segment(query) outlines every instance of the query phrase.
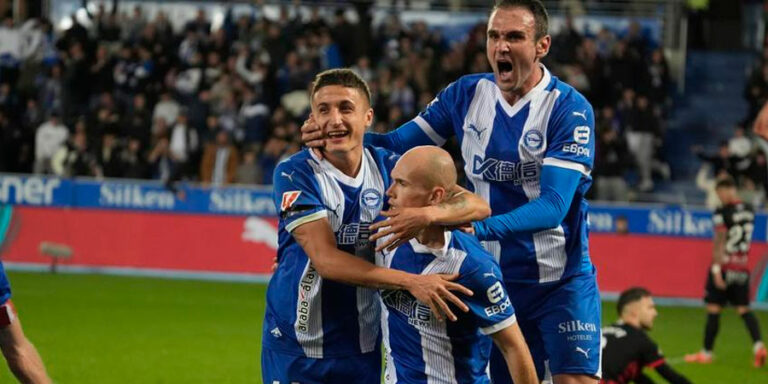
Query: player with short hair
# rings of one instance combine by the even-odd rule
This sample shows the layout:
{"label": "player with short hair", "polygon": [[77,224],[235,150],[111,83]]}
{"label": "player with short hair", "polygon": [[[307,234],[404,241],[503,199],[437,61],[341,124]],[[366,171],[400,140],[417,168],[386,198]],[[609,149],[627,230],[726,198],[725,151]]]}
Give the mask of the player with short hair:
{"label": "player with short hair", "polygon": [[[518,321],[531,351],[540,378],[557,383],[596,383],[600,375],[600,302],[595,270],[589,258],[586,193],[592,182],[590,173],[594,163],[594,113],[591,105],[578,91],[553,76],[541,63],[551,45],[546,8],[537,0],[501,0],[496,2],[488,22],[486,51],[493,73],[465,75],[443,89],[426,109],[408,123],[385,135],[367,135],[369,143],[401,153],[417,145],[442,145],[454,135],[459,141],[469,188],[489,202],[494,216],[475,224],[475,232],[488,251],[498,258],[507,290],[518,313]],[[422,207],[384,214],[390,219],[373,227],[380,230],[375,237],[392,235],[385,247],[397,246],[411,238],[428,224]],[[511,383],[501,354],[494,350],[491,361],[491,372],[495,383]],[[302,140],[311,146],[323,146],[323,135],[311,123],[302,127]]]}
{"label": "player with short hair", "polygon": [[[474,291],[474,295],[464,300],[471,310],[452,323],[438,321],[425,306],[419,303],[408,292],[396,290],[382,290],[381,297],[383,311],[382,326],[386,352],[385,383],[421,383],[438,382],[470,384],[490,383],[487,370],[492,339],[502,352],[511,375],[517,384],[537,384],[538,380],[531,356],[516,320],[515,312],[501,280],[501,273],[498,265],[473,236],[441,226],[432,225],[422,230],[418,236],[394,250],[377,252],[377,265],[418,274],[440,273],[460,275],[457,282]],[[446,195],[456,184],[456,170],[452,159],[446,151],[434,146],[422,146],[407,151],[396,164],[391,174],[392,182],[386,193],[391,209],[438,206],[445,201]]]}
{"label": "player with short hair", "polygon": [[712,363],[715,338],[719,330],[719,319],[723,308],[729,304],[733,305],[743,320],[753,342],[754,365],[759,368],[765,364],[768,353],[762,340],[759,325],[756,317],[750,309],[750,276],[748,264],[748,257],[754,226],[754,213],[751,207],[740,200],[734,180],[729,177],[716,182],[716,192],[722,206],[716,210],[713,216],[714,232],[712,263],[707,277],[705,298],[707,316],[704,337],[703,350],[685,356],[685,361],[692,363]]}
{"label": "player with short hair", "polygon": [[624,384],[632,382],[642,384],[654,383],[643,372],[643,368],[652,368],[671,384],[690,384],[689,380],[675,371],[666,361],[660,349],[646,332],[653,327],[654,320],[658,314],[652,296],[646,288],[634,287],[626,290],[620,294],[617,306],[619,320],[610,326],[602,329],[602,342],[603,356],[602,367],[603,377],[600,384]]}
{"label": "player with short hair", "polygon": [[[452,281],[457,275],[418,275],[375,266],[373,248],[369,241],[369,226],[377,219],[384,204],[383,194],[390,183],[389,176],[398,156],[386,150],[363,145],[363,134],[373,117],[367,84],[350,69],[322,71],[315,79],[310,95],[312,119],[324,132],[328,139],[321,158],[311,150],[305,150],[280,163],[274,173],[274,198],[279,214],[278,265],[268,287],[267,304],[263,329],[262,370],[264,383],[371,383],[380,381],[381,357],[379,347],[380,306],[375,288],[405,289],[437,314],[444,314],[452,320],[456,318],[446,302],[451,302],[464,311],[469,309],[449,289],[471,295],[471,291]],[[437,220],[447,224],[467,222],[488,215],[489,207],[481,199],[457,187],[450,191],[449,202],[431,211]]]}
{"label": "player with short hair", "polygon": [[[10,284],[4,270],[2,263],[0,263],[0,349],[12,373],[21,383],[38,384],[44,384],[51,383],[40,355],[32,343],[28,340],[23,331],[17,314],[11,299],[11,291]],[[8,244],[7,240],[11,231],[13,208],[9,205],[0,204],[0,255]]]}

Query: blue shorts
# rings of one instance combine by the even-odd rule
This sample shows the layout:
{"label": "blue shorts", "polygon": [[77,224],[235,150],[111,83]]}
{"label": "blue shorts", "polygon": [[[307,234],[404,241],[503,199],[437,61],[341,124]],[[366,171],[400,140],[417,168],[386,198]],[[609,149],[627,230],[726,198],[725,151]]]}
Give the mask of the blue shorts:
{"label": "blue shorts", "polygon": [[[563,374],[582,374],[597,377],[601,377],[601,305],[595,273],[575,275],[567,280],[549,284],[527,284],[507,283],[506,287],[514,307],[521,330],[529,347],[540,379],[548,379],[550,375]],[[495,345],[491,354],[490,370],[493,384],[512,383],[505,361]]]}
{"label": "blue shorts", "polygon": [[291,384],[295,383],[308,384],[340,383],[361,384],[377,383],[381,382],[381,374],[382,358],[380,350],[355,356],[336,358],[328,358],[318,359],[281,353],[266,349],[262,349],[262,379],[264,384]]}

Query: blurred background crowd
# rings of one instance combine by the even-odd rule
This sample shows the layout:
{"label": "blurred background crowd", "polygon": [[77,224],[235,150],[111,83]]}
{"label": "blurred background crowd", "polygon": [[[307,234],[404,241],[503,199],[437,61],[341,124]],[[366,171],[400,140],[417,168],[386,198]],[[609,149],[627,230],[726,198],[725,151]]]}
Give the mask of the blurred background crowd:
{"label": "blurred background crowd", "polygon": [[[315,74],[328,68],[351,67],[370,83],[376,120],[371,130],[384,133],[411,119],[429,103],[440,89],[465,74],[490,71],[485,54],[485,23],[479,23],[460,39],[449,39],[423,21],[402,22],[395,7],[383,23],[372,24],[369,2],[343,8],[311,7],[289,4],[282,6],[277,17],[267,17],[256,3],[249,14],[227,12],[217,27],[203,8],[179,28],[162,11],[149,16],[140,6],[115,8],[107,2],[88,12],[85,19],[73,16],[67,28],[55,28],[47,19],[34,19],[15,25],[11,17],[3,17],[0,38],[19,49],[0,57],[0,172],[51,174],[67,177],[91,177],[197,181],[216,186],[228,184],[271,184],[272,170],[280,160],[300,150],[298,129],[309,114],[308,88]],[[666,119],[672,110],[674,89],[663,50],[636,21],[623,30],[579,31],[568,15],[563,26],[552,33],[552,48],[544,62],[551,71],[583,93],[595,107],[597,147],[593,199],[626,201],[635,199],[636,194],[654,190],[654,180],[670,179],[670,167],[664,158]],[[751,105],[750,114],[716,153],[693,147],[706,165],[696,179],[704,190],[719,175],[728,173],[759,195],[768,186],[765,155],[748,135],[748,123],[768,96],[768,52],[755,65],[744,93]]]}

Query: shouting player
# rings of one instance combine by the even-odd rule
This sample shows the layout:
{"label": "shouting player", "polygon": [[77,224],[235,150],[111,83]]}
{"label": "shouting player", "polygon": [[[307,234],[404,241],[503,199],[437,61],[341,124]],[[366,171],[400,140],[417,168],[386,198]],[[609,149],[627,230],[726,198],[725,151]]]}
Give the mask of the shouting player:
{"label": "shouting player", "polygon": [[[391,252],[385,251],[377,253],[377,265],[418,274],[460,274],[457,282],[474,291],[474,295],[464,301],[471,308],[469,313],[459,315],[458,321],[450,323],[438,321],[426,306],[417,303],[413,297],[405,291],[385,290],[380,294],[383,305],[382,327],[387,354],[385,376],[385,383],[416,383],[439,382],[473,384],[490,383],[486,370],[492,341],[480,335],[488,335],[500,349],[516,384],[537,384],[538,380],[528,348],[518,326],[512,305],[501,280],[501,273],[497,264],[474,237],[460,231],[432,225],[426,228],[415,238]],[[443,204],[447,191],[451,191],[456,183],[456,170],[453,160],[447,152],[435,146],[421,146],[410,150],[403,155],[392,171],[392,183],[386,192],[391,210],[406,207],[431,207]]]}
{"label": "shouting player", "polygon": [[[1,262],[0,264],[0,349],[12,373],[21,383],[30,384],[44,384],[51,383],[39,353],[31,342],[26,338],[11,300],[11,292],[10,285]],[[13,211],[12,206],[0,204],[0,256],[4,247],[8,245],[7,241],[9,236]]]}
{"label": "shouting player", "polygon": [[666,361],[659,348],[646,332],[653,327],[654,320],[658,314],[650,292],[643,288],[635,287],[623,291],[618,299],[617,309],[620,319],[610,326],[603,328],[603,355],[602,368],[603,378],[600,384],[624,384],[632,382],[640,384],[653,383],[642,371],[646,367],[654,369],[671,384],[690,384],[690,381],[675,371]]}
{"label": "shouting player", "polygon": [[[367,84],[351,70],[329,70],[316,76],[310,96],[313,120],[328,138],[320,159],[313,151],[305,150],[279,164],[274,173],[274,198],[280,215],[279,228],[278,266],[269,284],[263,332],[262,365],[264,383],[372,383],[380,381],[381,359],[379,345],[380,307],[376,290],[356,286],[406,290],[435,313],[456,319],[446,302],[450,301],[463,311],[469,310],[449,289],[471,296],[473,292],[451,281],[456,275],[418,275],[375,266],[373,248],[369,243],[369,226],[378,217],[384,203],[383,194],[390,183],[389,176],[398,156],[388,151],[363,145],[363,134],[373,117]],[[458,187],[447,192],[449,201],[431,211],[437,220],[450,224],[469,222],[489,215],[488,203]]]}
{"label": "shouting player", "polygon": [[[594,114],[590,103],[573,88],[554,77],[540,62],[548,52],[551,43],[546,10],[540,0],[499,0],[494,7],[488,23],[486,51],[493,73],[463,76],[440,92],[432,103],[414,119],[388,134],[367,136],[370,143],[401,153],[417,145],[442,145],[454,135],[459,141],[470,189],[490,203],[493,216],[475,224],[476,235],[499,261],[507,290],[518,313],[518,321],[530,349],[540,378],[560,384],[596,383],[600,373],[600,302],[595,270],[589,257],[587,233],[587,203],[584,196],[592,182],[590,174],[594,161]],[[384,246],[395,247],[411,238],[429,223],[422,208],[388,211],[389,219],[373,228],[385,228],[376,237],[392,235]],[[502,354],[494,349],[491,360],[491,372],[495,383],[510,383]],[[303,139],[309,146],[322,146],[327,138],[313,123],[302,126]]]}
{"label": "shouting player", "polygon": [[712,353],[716,337],[719,330],[719,319],[724,306],[730,304],[734,306],[744,322],[753,342],[754,366],[759,367],[764,366],[768,352],[762,341],[758,321],[750,307],[748,256],[754,227],[754,214],[750,206],[740,201],[734,181],[729,178],[716,182],[716,193],[722,204],[713,214],[714,233],[712,263],[707,279],[705,301],[707,314],[703,350],[685,356],[685,361],[693,363],[712,363]]}

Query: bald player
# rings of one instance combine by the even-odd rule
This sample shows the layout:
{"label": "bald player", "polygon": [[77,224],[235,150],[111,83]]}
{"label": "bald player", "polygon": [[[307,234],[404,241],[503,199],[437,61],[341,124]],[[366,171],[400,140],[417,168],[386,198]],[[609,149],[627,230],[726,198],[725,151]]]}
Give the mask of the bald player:
{"label": "bald player", "polygon": [[[412,239],[392,251],[383,250],[375,255],[378,265],[415,274],[460,274],[457,282],[473,291],[473,295],[462,299],[470,310],[466,313],[458,312],[458,319],[454,322],[439,321],[426,306],[420,303],[406,290],[381,290],[382,312],[382,333],[386,350],[385,383],[453,382],[458,383],[491,383],[487,373],[492,340],[502,352],[511,375],[517,384],[537,384],[538,380],[532,358],[516,320],[515,312],[502,282],[500,268],[491,255],[484,250],[477,239],[458,230],[451,230],[439,225],[428,225]],[[450,155],[439,147],[425,146],[411,149],[400,158],[391,172],[392,182],[386,193],[390,204],[389,216],[397,215],[398,209],[408,207],[429,211],[437,208],[448,199],[456,184],[456,170]]]}

